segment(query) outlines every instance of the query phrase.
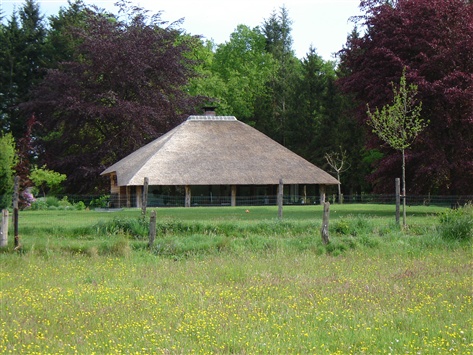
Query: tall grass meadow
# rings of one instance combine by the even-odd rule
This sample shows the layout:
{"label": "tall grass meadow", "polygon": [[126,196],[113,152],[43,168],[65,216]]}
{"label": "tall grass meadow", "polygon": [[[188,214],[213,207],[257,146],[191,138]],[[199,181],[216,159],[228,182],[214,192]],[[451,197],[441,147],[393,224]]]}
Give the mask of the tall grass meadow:
{"label": "tall grass meadow", "polygon": [[394,224],[392,206],[365,205],[333,206],[330,224],[330,244],[324,245],[320,239],[321,206],[285,207],[284,220],[278,220],[276,209],[268,207],[236,208],[158,209],[157,237],[152,248],[148,247],[149,219],[136,210],[102,213],[83,210],[35,210],[20,213],[21,250],[15,252],[12,246],[0,251],[1,281],[0,354],[109,354],[113,353],[158,354],[467,354],[473,353],[473,299],[471,289],[473,282],[471,205],[457,210],[421,206],[409,208],[409,228],[402,228]]}

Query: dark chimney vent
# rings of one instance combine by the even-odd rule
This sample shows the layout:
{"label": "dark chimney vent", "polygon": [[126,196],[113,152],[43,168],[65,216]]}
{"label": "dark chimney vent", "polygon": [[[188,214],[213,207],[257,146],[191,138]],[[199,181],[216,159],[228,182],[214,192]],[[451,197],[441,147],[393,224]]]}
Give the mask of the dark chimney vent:
{"label": "dark chimney vent", "polygon": [[216,116],[216,112],[215,111],[216,107],[214,106],[205,106],[203,107],[204,111],[204,115],[207,116]]}

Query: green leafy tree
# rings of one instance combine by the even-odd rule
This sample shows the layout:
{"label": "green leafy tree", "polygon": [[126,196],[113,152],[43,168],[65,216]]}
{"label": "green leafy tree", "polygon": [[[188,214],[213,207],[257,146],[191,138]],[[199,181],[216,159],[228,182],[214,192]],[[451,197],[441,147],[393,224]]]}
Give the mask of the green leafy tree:
{"label": "green leafy tree", "polygon": [[218,114],[230,114],[231,108],[226,98],[227,96],[227,85],[219,75],[213,70],[213,65],[215,53],[214,52],[216,46],[213,41],[203,41],[199,38],[193,37],[194,38],[188,37],[191,49],[189,56],[189,58],[195,62],[194,71],[198,74],[194,77],[190,78],[188,86],[188,90],[190,94],[197,97],[201,96],[209,98],[208,105],[215,104],[218,108]]}
{"label": "green leafy tree", "polygon": [[212,68],[213,73],[219,77],[226,84],[225,100],[228,104],[230,109],[228,113],[236,116],[245,121],[251,121],[254,117],[254,107],[256,98],[264,94],[266,89],[266,85],[271,75],[275,72],[276,64],[272,56],[265,49],[265,38],[258,27],[252,29],[244,25],[239,25],[235,31],[231,34],[229,41],[218,46],[214,58]]}
{"label": "green leafy tree", "polygon": [[301,61],[300,75],[297,76],[293,91],[289,101],[289,123],[286,128],[286,143],[288,148],[320,167],[330,169],[324,155],[340,150],[340,146],[345,147],[346,155],[345,160],[351,164],[350,177],[342,187],[346,195],[367,190],[365,180],[366,172],[365,165],[361,164],[360,152],[363,145],[363,128],[354,121],[349,111],[352,103],[349,97],[341,92],[336,84],[338,73],[335,68],[335,63],[331,61],[325,61],[317,53],[315,48],[311,46],[307,54]]}
{"label": "green leafy tree", "polygon": [[318,144],[318,132],[321,124],[323,113],[323,97],[325,93],[328,76],[334,74],[332,68],[331,73],[327,72],[324,60],[317,54],[315,48],[311,47],[306,55],[301,62],[301,75],[297,77],[294,88],[289,100],[291,104],[289,108],[291,120],[286,132],[286,143],[287,147],[312,161],[315,157],[314,144]]}
{"label": "green leafy tree", "polygon": [[406,81],[405,69],[400,80],[400,84],[397,89],[393,84],[393,92],[394,96],[392,104],[383,106],[380,111],[377,107],[373,113],[368,107],[367,113],[369,118],[368,123],[373,129],[373,132],[382,140],[394,149],[401,151],[402,157],[402,184],[403,206],[403,223],[406,227],[406,193],[405,162],[405,150],[410,147],[415,139],[426,126],[426,122],[421,117],[422,103],[416,101],[417,86],[413,84],[407,86]]}
{"label": "green leafy tree", "polygon": [[23,114],[18,108],[19,104],[28,100],[32,87],[38,83],[44,76],[44,48],[46,36],[46,28],[40,10],[38,2],[31,0],[26,0],[18,12],[12,14],[2,32],[2,44],[0,52],[0,75],[1,79],[0,88],[0,127],[3,131],[12,132],[15,140],[23,136],[28,116]]}
{"label": "green leafy tree", "polygon": [[191,79],[189,87],[190,93],[197,96],[204,96],[210,98],[210,102],[216,105],[219,114],[232,115],[245,122],[252,124],[254,119],[254,108],[256,98],[262,95],[271,74],[275,70],[276,64],[271,55],[265,50],[265,39],[258,27],[252,29],[244,25],[239,25],[231,35],[229,41],[217,46],[211,41],[202,42],[199,38],[193,47],[191,58],[197,62],[195,69],[200,75],[196,78]]}
{"label": "green leafy tree", "polygon": [[5,208],[11,204],[11,199],[13,190],[14,178],[14,166],[16,165],[15,142],[11,133],[8,133],[4,135],[0,135],[0,208]]}
{"label": "green leafy tree", "polygon": [[263,22],[261,30],[265,37],[266,41],[266,51],[272,55],[276,62],[277,67],[268,81],[263,95],[258,98],[255,111],[256,123],[256,127],[284,145],[287,145],[287,133],[292,124],[290,114],[290,108],[291,104],[290,99],[294,90],[296,79],[300,74],[300,62],[294,55],[292,48],[292,23],[287,8],[283,6],[278,13],[274,11],[270,17]]}
{"label": "green leafy tree", "polygon": [[18,90],[16,82],[16,72],[20,70],[17,69],[17,53],[20,52],[21,34],[20,26],[17,14],[15,12],[7,21],[6,25],[2,25],[0,34],[2,46],[0,48],[0,129],[5,132],[11,131],[11,123],[15,105],[18,103],[17,98],[17,94]]}
{"label": "green leafy tree", "polygon": [[320,156],[337,150],[341,147],[346,151],[346,160],[350,166],[350,178],[345,180],[344,184],[341,187],[344,194],[354,194],[364,192],[371,188],[366,181],[366,176],[369,170],[369,165],[363,164],[360,152],[363,151],[364,142],[363,138],[366,132],[366,128],[356,122],[353,118],[351,111],[354,104],[349,95],[343,94],[336,83],[339,73],[332,75],[328,71],[324,94],[322,98],[323,102],[322,120],[317,133],[317,143],[311,148],[319,154],[317,162],[321,167],[325,166]]}
{"label": "green leafy tree", "polygon": [[46,65],[49,68],[57,68],[61,62],[70,61],[74,59],[74,54],[77,48],[82,42],[81,37],[76,35],[70,30],[73,28],[80,29],[78,28],[86,29],[87,23],[87,16],[92,10],[84,4],[83,0],[76,0],[74,1],[68,0],[68,7],[61,7],[57,15],[53,15],[48,18],[49,22],[49,27],[46,39],[45,47]]}
{"label": "green leafy tree", "polygon": [[30,179],[37,188],[40,189],[44,197],[49,193],[54,194],[60,192],[60,186],[62,182],[66,180],[66,175],[47,169],[45,165],[41,168],[33,168],[29,177]]}

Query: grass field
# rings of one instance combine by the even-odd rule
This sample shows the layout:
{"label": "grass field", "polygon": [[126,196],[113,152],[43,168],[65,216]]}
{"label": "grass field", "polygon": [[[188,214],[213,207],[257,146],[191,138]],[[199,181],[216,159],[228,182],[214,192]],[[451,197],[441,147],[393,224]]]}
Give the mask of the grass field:
{"label": "grass field", "polygon": [[11,245],[0,254],[1,276],[0,353],[22,354],[115,354],[396,354],[473,354],[473,270],[471,241],[444,240],[439,233],[439,215],[444,208],[417,206],[408,208],[409,229],[401,229],[394,224],[393,207],[382,205],[332,205],[331,209],[330,232],[331,243],[326,247],[321,243],[320,230],[322,210],[320,206],[288,206],[284,208],[284,220],[277,220],[277,207],[158,209],[158,235],[153,249],[147,247],[146,221],[139,222],[140,210],[127,210],[113,213],[86,211],[29,211],[20,213],[21,252],[15,252]]}

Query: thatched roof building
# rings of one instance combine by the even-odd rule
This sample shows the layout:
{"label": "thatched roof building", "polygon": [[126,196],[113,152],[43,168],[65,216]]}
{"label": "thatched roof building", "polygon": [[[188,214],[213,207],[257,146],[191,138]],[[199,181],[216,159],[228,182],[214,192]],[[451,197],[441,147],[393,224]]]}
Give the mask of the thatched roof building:
{"label": "thatched roof building", "polygon": [[[334,185],[340,182],[321,169],[302,158],[255,129],[231,116],[203,115],[205,116],[191,116],[179,126],[127,156],[105,170],[101,175],[111,175],[112,194],[117,194],[121,205],[140,205],[139,197],[146,177],[149,181],[149,186],[178,186],[185,187],[186,195],[186,205],[190,205],[190,194],[193,186],[227,186],[231,191],[231,204],[235,205],[237,186],[244,186],[278,185],[281,177],[285,185]],[[138,196],[137,203],[129,202],[132,194]]]}

